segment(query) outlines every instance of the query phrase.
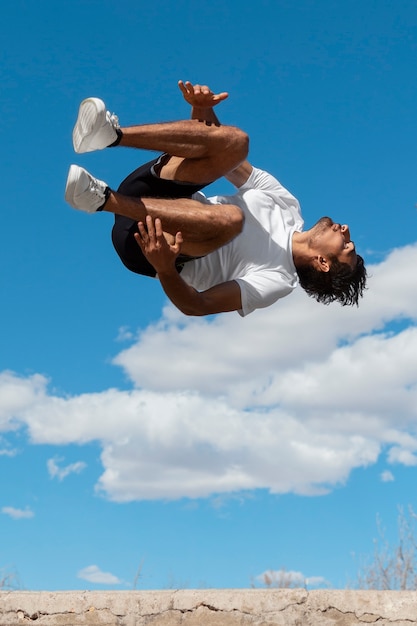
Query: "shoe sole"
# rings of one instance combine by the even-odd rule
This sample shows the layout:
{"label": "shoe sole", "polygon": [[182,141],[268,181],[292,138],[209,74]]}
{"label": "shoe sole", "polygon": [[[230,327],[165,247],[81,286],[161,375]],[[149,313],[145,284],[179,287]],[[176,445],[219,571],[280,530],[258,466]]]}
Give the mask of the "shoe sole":
{"label": "shoe sole", "polygon": [[65,199],[69,204],[75,208],[80,208],[74,203],[74,198],[78,181],[79,181],[82,168],[76,165],[71,165],[68,174],[65,192]]}
{"label": "shoe sole", "polygon": [[103,101],[97,98],[88,98],[81,102],[77,120],[73,130],[73,145],[76,153],[83,153],[93,151],[96,149],[91,143],[94,136],[92,132],[94,128],[103,124],[106,119],[106,109]]}
{"label": "shoe sole", "polygon": [[101,211],[107,199],[110,190],[104,182],[94,178],[82,167],[72,164],[69,169],[65,191],[65,200],[74,208],[91,214]]}

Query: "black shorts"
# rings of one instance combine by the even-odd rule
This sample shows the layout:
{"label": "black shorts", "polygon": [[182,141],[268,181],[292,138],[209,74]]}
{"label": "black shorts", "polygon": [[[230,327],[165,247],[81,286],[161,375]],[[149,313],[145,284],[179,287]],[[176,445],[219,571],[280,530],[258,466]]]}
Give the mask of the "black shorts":
{"label": "black shorts", "polygon": [[[159,165],[164,155],[143,165],[130,174],[119,186],[118,192],[126,196],[132,197],[181,198],[188,198],[207,185],[190,184],[160,178],[152,172],[152,167]],[[133,235],[138,232],[137,221],[115,214],[115,223],[112,230],[112,241],[115,249],[124,265],[130,270],[135,273],[152,277],[156,277],[156,271],[143,254]],[[193,258],[183,255],[179,255],[176,261],[178,271],[180,271],[184,263]]]}

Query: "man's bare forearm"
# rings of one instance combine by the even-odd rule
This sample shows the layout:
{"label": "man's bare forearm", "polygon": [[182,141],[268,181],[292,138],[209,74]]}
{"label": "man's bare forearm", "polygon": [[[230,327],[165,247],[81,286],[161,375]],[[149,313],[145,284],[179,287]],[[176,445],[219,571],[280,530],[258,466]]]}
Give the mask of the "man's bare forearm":
{"label": "man's bare forearm", "polygon": [[[191,109],[191,119],[197,120],[218,126],[221,125],[213,107],[213,105],[201,106],[194,104]],[[246,182],[252,170],[252,165],[246,160],[239,165],[224,175],[232,184],[238,188]]]}
{"label": "man's bare forearm", "polygon": [[240,287],[236,281],[230,281],[222,283],[202,292],[196,290],[182,279],[175,269],[158,273],[158,276],[165,293],[174,305],[182,312],[187,315],[200,316],[240,310],[242,306]]}
{"label": "man's bare forearm", "polygon": [[193,106],[191,113],[191,119],[197,120],[218,126],[220,126],[220,122],[213,108],[211,107],[199,107]]}
{"label": "man's bare forearm", "polygon": [[134,236],[144,255],[155,269],[165,293],[174,305],[186,315],[205,315],[241,309],[241,292],[237,281],[228,281],[214,286],[204,291],[200,292],[184,281],[182,277],[178,274],[175,261],[182,248],[184,242],[182,232],[177,232],[172,242],[168,243],[165,237],[161,220],[157,217],[154,221],[149,214],[146,219],[146,225],[142,222],[138,222],[138,231]]}
{"label": "man's bare forearm", "polygon": [[172,303],[185,315],[200,316],[207,314],[204,307],[204,296],[199,292],[185,282],[175,268],[163,273],[158,273],[158,277],[165,293]]}

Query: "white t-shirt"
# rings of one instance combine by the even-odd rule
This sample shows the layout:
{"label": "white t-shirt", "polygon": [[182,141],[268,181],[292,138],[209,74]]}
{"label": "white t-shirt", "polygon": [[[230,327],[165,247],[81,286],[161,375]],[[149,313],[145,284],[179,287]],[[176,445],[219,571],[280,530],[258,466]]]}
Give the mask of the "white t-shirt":
{"label": "white t-shirt", "polygon": [[229,243],[204,257],[186,263],[180,275],[189,284],[199,291],[203,291],[223,282],[234,280],[239,284],[241,291],[242,309],[238,311],[243,317],[258,308],[266,307],[290,293],[298,285],[298,278],[292,255],[292,236],[295,231],[301,231],[303,226],[299,203],[272,175],[254,167],[248,179],[233,196],[218,196],[207,198],[201,193],[193,195],[195,199],[214,204],[234,204],[242,209],[245,219],[242,233]]}

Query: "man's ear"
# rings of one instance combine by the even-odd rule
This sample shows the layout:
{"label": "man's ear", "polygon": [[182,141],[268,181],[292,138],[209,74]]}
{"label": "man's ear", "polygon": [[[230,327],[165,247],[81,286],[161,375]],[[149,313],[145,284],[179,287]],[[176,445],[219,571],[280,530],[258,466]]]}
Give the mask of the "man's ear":
{"label": "man's ear", "polygon": [[317,255],[314,260],[314,264],[317,270],[328,273],[330,270],[330,264],[328,260],[324,257],[321,255]]}

